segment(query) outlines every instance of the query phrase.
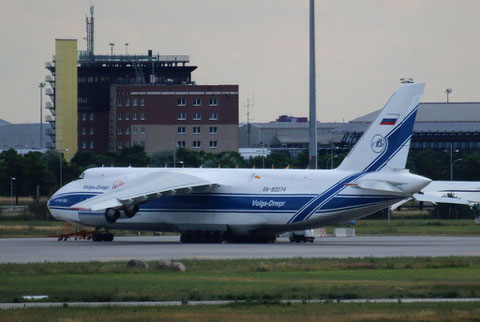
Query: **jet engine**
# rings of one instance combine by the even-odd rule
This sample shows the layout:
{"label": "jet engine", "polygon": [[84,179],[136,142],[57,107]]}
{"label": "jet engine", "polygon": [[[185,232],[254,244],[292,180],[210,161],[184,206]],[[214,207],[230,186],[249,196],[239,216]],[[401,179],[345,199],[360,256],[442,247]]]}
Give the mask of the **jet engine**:
{"label": "jet engine", "polygon": [[108,223],[112,224],[116,222],[116,221],[120,216],[120,211],[112,208],[108,208],[105,212],[105,218]]}
{"label": "jet engine", "polygon": [[135,204],[136,205],[133,205],[126,207],[124,211],[126,216],[129,218],[132,218],[139,210],[139,206]]}

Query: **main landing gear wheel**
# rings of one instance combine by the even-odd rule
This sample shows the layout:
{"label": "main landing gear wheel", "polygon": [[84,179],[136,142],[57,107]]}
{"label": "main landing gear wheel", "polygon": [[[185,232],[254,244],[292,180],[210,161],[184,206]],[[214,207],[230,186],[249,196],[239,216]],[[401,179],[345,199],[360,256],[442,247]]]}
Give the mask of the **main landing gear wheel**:
{"label": "main landing gear wheel", "polygon": [[180,242],[183,243],[222,243],[224,239],[224,235],[223,232],[215,231],[186,231],[188,232],[183,232],[180,237]]}
{"label": "main landing gear wheel", "polygon": [[105,242],[112,242],[114,238],[114,236],[113,234],[108,232],[109,231],[103,232],[95,231],[92,235],[92,241],[96,242],[100,242],[104,241]]}

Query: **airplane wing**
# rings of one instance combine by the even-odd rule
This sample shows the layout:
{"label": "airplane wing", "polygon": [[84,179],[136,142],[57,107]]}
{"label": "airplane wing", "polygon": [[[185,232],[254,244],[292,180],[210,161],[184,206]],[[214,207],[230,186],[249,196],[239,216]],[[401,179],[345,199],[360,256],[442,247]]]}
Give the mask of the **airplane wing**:
{"label": "airplane wing", "polygon": [[169,195],[177,193],[182,194],[190,193],[193,188],[211,187],[217,184],[192,175],[174,172],[161,172],[159,171],[127,181],[124,185],[118,188],[110,190],[100,195],[88,199],[71,206],[72,209],[96,211],[109,208],[119,208],[147,202],[151,200],[156,199],[164,195]]}
{"label": "airplane wing", "polygon": [[429,202],[436,204],[437,203],[460,204],[463,205],[469,205],[471,204],[468,200],[464,199],[451,197],[422,194],[417,193],[413,195],[413,198],[418,201]]}

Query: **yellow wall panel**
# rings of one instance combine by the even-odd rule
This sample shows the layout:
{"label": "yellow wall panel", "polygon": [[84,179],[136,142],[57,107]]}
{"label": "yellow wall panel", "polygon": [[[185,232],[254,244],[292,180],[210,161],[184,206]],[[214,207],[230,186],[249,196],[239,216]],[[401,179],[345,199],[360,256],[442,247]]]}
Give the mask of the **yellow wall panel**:
{"label": "yellow wall panel", "polygon": [[77,83],[77,40],[71,39],[56,39],[55,46],[55,109],[56,113],[55,130],[56,134],[55,138],[57,151],[63,151],[65,159],[69,162],[77,151],[78,134],[77,127],[78,122],[77,92],[78,88]]}

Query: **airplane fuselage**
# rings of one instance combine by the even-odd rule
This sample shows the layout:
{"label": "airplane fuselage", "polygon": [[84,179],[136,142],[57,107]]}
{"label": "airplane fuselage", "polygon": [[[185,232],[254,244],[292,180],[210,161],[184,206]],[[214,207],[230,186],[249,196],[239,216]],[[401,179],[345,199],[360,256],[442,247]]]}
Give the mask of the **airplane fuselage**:
{"label": "airplane fuselage", "polygon": [[[320,227],[344,222],[363,217],[385,208],[416,192],[429,183],[428,179],[411,174],[407,171],[369,172],[353,172],[333,170],[289,170],[251,169],[145,168],[96,168],[85,171],[83,178],[69,183],[52,196],[48,204],[51,212],[55,218],[98,228],[157,231],[209,231],[232,232],[236,234],[246,234],[267,232],[274,233]],[[105,193],[141,176],[161,171],[178,174],[188,174],[216,183],[208,187],[203,187],[189,191],[173,191],[158,198],[139,205],[139,211],[131,219],[123,214],[115,223],[109,223],[105,218],[105,211],[92,211],[72,209],[71,206],[89,198]],[[354,183],[363,181],[396,182],[403,192],[389,192],[360,188]]]}

